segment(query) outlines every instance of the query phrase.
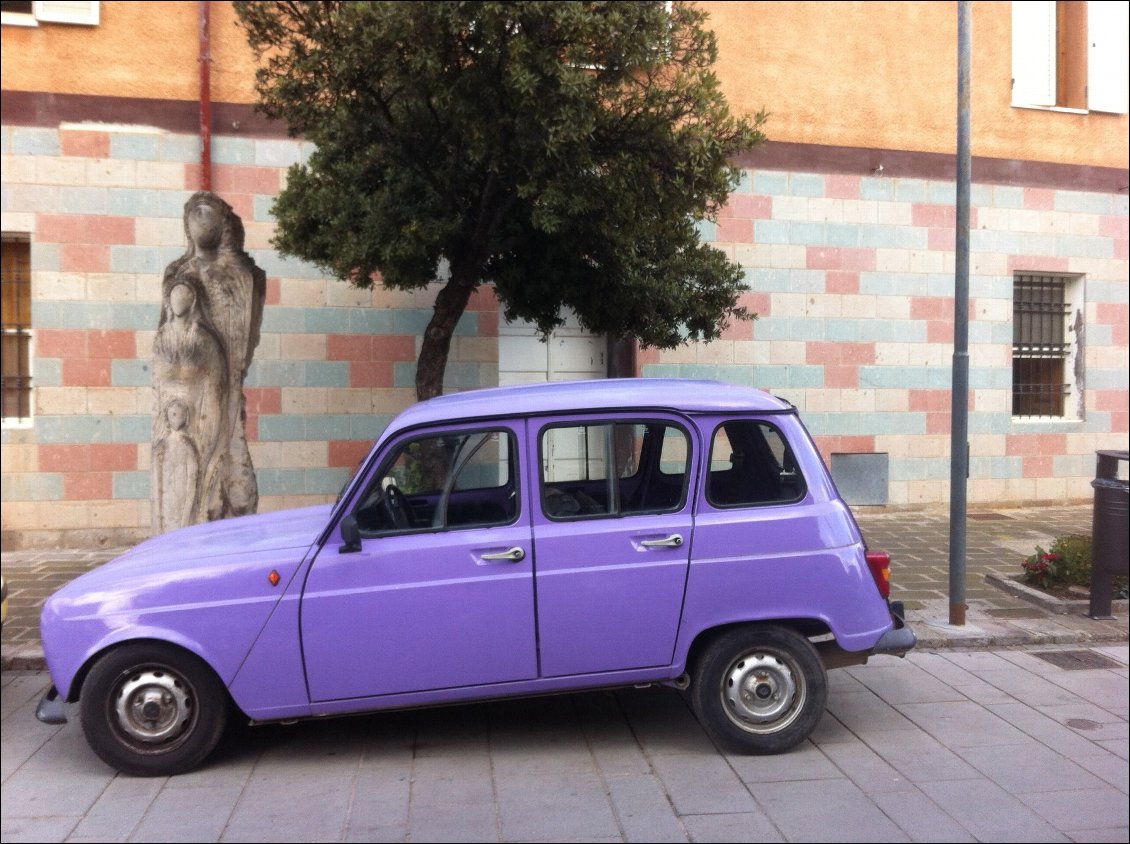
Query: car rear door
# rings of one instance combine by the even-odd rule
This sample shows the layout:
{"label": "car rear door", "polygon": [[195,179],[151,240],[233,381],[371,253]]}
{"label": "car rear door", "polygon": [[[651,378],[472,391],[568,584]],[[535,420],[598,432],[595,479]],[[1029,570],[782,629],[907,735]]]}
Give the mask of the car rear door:
{"label": "car rear door", "polygon": [[651,414],[640,416],[570,417],[531,426],[529,452],[538,455],[536,509],[534,518],[540,675],[546,677],[596,673],[670,664],[682,609],[692,535],[692,490],[698,449],[693,445],[694,428],[674,415]]}

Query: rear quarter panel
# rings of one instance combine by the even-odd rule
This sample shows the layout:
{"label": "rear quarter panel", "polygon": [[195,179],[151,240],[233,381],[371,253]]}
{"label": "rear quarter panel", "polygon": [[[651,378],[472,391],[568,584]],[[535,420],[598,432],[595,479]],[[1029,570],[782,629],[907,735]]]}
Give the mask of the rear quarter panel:
{"label": "rear quarter panel", "polygon": [[[809,435],[794,413],[765,417],[787,438],[806,486],[804,497],[795,503],[723,508],[713,507],[707,499],[704,482],[700,479],[687,591],[677,650],[684,658],[694,638],[707,629],[734,623],[786,619],[815,619],[825,624],[845,651],[867,650],[893,625],[886,601],[881,597],[866,564],[862,537],[847,505],[842,501]],[[697,419],[708,452],[715,427],[726,417],[701,417]],[[709,469],[709,453],[701,465]]]}

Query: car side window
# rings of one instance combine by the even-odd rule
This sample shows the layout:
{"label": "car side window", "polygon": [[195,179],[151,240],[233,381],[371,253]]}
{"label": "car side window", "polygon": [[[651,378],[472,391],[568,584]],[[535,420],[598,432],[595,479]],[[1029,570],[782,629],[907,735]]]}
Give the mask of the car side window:
{"label": "car side window", "polygon": [[766,422],[747,420],[734,420],[725,423],[716,430],[712,442],[706,493],[708,502],[716,507],[733,507],[795,502],[804,495],[805,485],[787,440],[776,427]]}
{"label": "car side window", "polygon": [[413,439],[401,444],[382,465],[354,511],[362,536],[417,530],[438,530],[499,525],[512,522],[518,515],[516,451],[515,439],[509,431],[488,430],[447,433]]}
{"label": "car side window", "polygon": [[680,509],[685,499],[690,448],[688,434],[675,424],[657,422],[603,423],[547,427],[541,434],[541,466],[540,487],[543,512],[551,520],[564,520],[591,517],[671,512]]}

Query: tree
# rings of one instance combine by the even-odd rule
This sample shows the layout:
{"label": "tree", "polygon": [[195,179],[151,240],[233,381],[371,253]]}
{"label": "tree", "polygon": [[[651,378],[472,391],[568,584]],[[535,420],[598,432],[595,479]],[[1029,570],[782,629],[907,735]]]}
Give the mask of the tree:
{"label": "tree", "polygon": [[717,48],[699,10],[674,2],[550,2],[236,2],[237,14],[260,63],[256,81],[261,111],[317,144],[307,163],[294,165],[275,204],[277,248],[356,285],[414,290],[442,280],[418,360],[416,386],[419,400],[440,394],[453,330],[475,288],[491,282],[507,319],[530,319],[546,334],[560,324],[562,305],[574,310],[585,329],[663,348],[717,337],[729,320],[753,317],[739,304],[743,273],[718,250],[699,241],[697,222],[711,217],[737,183],[730,157],[762,141],[763,113],[750,119],[732,116],[712,70]]}

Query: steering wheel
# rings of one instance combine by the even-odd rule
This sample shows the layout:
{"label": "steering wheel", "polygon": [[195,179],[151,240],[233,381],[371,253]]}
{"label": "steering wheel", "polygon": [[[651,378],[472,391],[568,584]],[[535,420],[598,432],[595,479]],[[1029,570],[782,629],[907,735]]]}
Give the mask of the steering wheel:
{"label": "steering wheel", "polygon": [[408,506],[403,492],[394,484],[390,483],[384,491],[382,503],[391,528],[397,530],[411,528],[411,523],[408,516]]}

